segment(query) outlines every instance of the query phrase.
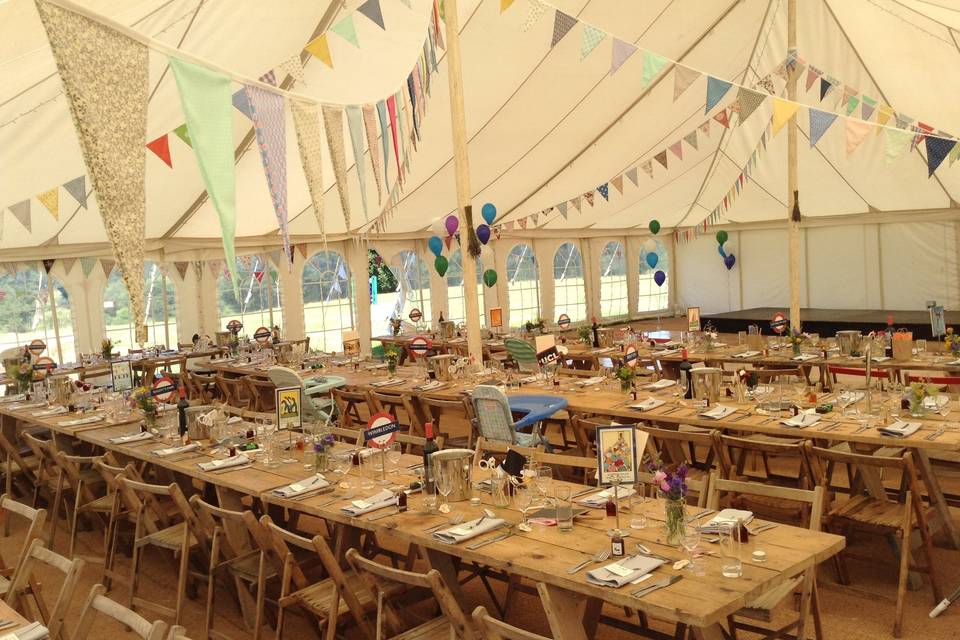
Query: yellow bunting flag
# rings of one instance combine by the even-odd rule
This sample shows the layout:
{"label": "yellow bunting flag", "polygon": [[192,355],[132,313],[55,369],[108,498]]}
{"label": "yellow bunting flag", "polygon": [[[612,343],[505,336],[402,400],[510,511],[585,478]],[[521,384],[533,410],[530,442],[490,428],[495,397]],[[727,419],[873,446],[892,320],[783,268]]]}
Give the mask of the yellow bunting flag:
{"label": "yellow bunting flag", "polygon": [[55,219],[59,218],[59,187],[55,187],[45,192],[41,193],[36,196],[39,201],[48,209]]}
{"label": "yellow bunting flag", "polygon": [[332,69],[333,65],[326,34],[323,34],[318,37],[306,45],[305,49],[311,54]]}
{"label": "yellow bunting flag", "polygon": [[798,104],[775,98],[773,104],[772,129],[775,136],[797,111],[800,108]]}
{"label": "yellow bunting flag", "polygon": [[507,9],[513,4],[514,0],[500,0],[500,12],[502,13]]}

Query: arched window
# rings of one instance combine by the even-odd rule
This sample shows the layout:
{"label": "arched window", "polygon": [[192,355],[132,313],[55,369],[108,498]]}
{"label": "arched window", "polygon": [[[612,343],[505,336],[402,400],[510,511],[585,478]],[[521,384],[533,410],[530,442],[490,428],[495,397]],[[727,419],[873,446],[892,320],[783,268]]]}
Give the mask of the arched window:
{"label": "arched window", "polygon": [[355,302],[353,292],[353,283],[346,263],[342,255],[336,252],[327,250],[316,253],[305,264],[302,280],[304,309],[304,318],[306,335],[311,338],[311,347],[327,351],[342,351],[342,331],[355,328]]}
{"label": "arched window", "polygon": [[[63,286],[55,280],[49,280],[43,270],[34,268],[20,268],[15,274],[3,273],[0,277],[0,351],[29,344],[33,340],[39,338],[47,344],[47,351],[42,354],[62,363],[76,360],[71,304],[70,298]],[[56,306],[57,327],[53,326],[53,307]],[[56,340],[59,329],[59,346]],[[50,293],[52,289],[53,295],[52,303]]]}
{"label": "arched window", "polygon": [[660,240],[654,239],[658,260],[655,268],[651,268],[647,260],[648,249],[644,246],[641,251],[639,263],[639,281],[638,312],[642,313],[666,309],[669,304],[669,291],[670,281],[668,277],[662,286],[658,287],[654,279],[655,272],[661,270],[666,274],[670,274],[669,255],[665,246]]}
{"label": "arched window", "polygon": [[429,324],[431,320],[430,279],[429,272],[426,262],[417,256],[415,252],[408,250],[404,250],[392,258],[389,266],[397,281],[397,292],[394,304],[392,316],[407,319],[409,312],[414,308],[418,308],[422,314],[421,322]]}
{"label": "arched window", "polygon": [[604,247],[600,256],[600,301],[601,315],[607,318],[628,315],[628,304],[626,263],[623,244],[617,241],[610,241]]}
{"label": "arched window", "polygon": [[568,315],[572,322],[578,322],[586,319],[586,310],[583,266],[581,253],[575,244],[568,242],[560,245],[555,253],[553,263],[554,269],[555,314],[558,319],[562,314]]}
{"label": "arched window", "polygon": [[280,293],[277,270],[261,256],[241,256],[236,259],[236,271],[238,282],[239,300],[236,296],[229,272],[225,266],[218,277],[218,310],[220,319],[219,328],[224,331],[228,322],[237,318],[244,324],[240,334],[251,336],[261,326],[270,328],[280,324],[282,318]]}
{"label": "arched window", "polygon": [[[446,276],[447,284],[448,309],[446,319],[459,323],[466,320],[465,301],[465,294],[462,253],[458,248],[451,256]],[[479,256],[476,260],[477,277],[476,282],[478,297],[480,326],[485,326],[485,320],[483,290],[483,268]]]}
{"label": "arched window", "polygon": [[[176,347],[177,342],[176,321],[176,304],[172,279],[167,278],[157,263],[144,261],[144,309],[148,335],[145,346],[162,344],[171,347]],[[120,268],[116,267],[111,272],[108,278],[104,294],[103,311],[106,334],[121,351],[139,348],[135,332],[135,320],[131,313],[129,296]]]}
{"label": "arched window", "polygon": [[536,322],[540,317],[540,305],[537,263],[532,248],[526,244],[518,244],[511,249],[506,261],[509,322],[510,326],[517,327],[521,326],[527,322]]}

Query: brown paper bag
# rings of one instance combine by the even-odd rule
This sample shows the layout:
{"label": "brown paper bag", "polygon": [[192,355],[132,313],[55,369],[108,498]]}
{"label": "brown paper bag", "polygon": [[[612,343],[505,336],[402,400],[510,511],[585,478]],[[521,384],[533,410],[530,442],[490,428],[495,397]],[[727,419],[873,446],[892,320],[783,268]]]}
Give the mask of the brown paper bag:
{"label": "brown paper bag", "polygon": [[912,333],[902,329],[893,334],[892,345],[892,359],[899,361],[907,361],[912,359],[913,339]]}

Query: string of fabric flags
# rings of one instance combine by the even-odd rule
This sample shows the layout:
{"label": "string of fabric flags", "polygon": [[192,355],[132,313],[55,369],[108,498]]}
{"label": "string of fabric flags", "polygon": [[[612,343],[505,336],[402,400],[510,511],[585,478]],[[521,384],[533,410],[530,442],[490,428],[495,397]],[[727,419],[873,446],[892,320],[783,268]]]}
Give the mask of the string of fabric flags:
{"label": "string of fabric flags", "polygon": [[100,265],[105,277],[109,277],[117,265],[115,260],[108,258],[84,257],[65,257],[61,258],[51,258],[36,260],[6,262],[1,265],[5,272],[14,277],[20,272],[21,268],[27,268],[34,269],[42,267],[46,275],[50,274],[55,264],[59,263],[62,267],[64,275],[69,275],[76,263],[80,263],[84,277],[89,277],[96,266]]}
{"label": "string of fabric flags", "polygon": [[[57,185],[34,196],[55,219],[59,220],[61,202],[60,197],[60,188],[64,189],[80,206],[86,209],[89,195],[86,184],[86,175],[82,175]],[[28,232],[32,232],[32,199],[28,198],[19,202],[6,206],[14,217]],[[0,222],[0,240],[3,236],[3,226]],[[0,210],[0,216],[2,216],[2,210]]]}

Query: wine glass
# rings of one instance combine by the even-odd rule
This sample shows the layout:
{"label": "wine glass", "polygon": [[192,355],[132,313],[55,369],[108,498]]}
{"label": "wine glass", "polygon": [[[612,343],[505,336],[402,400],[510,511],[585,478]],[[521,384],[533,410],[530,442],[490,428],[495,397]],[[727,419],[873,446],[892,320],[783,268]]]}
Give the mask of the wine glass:
{"label": "wine glass", "polygon": [[514,498],[516,507],[519,509],[522,515],[522,521],[521,526],[527,526],[528,514],[534,504],[535,500],[534,492],[529,489],[520,489],[515,492]]}
{"label": "wine glass", "polygon": [[534,483],[537,490],[540,495],[545,498],[548,494],[552,479],[552,468],[548,466],[542,465],[537,470]]}
{"label": "wine glass", "polygon": [[451,473],[438,467],[434,472],[434,477],[436,485],[437,491],[443,498],[443,504],[448,504],[448,497],[452,490],[453,486],[453,479]]}
{"label": "wine glass", "polygon": [[339,485],[343,488],[348,490],[352,488],[352,484],[348,474],[352,466],[352,452],[341,452],[333,454],[331,458],[331,466],[333,473],[337,474],[340,478]]}
{"label": "wine glass", "polygon": [[694,553],[700,541],[701,535],[698,527],[688,523],[684,528],[683,536],[681,539],[681,544],[688,554],[690,562],[687,568],[695,575],[700,576],[704,575],[704,570],[701,564],[698,562]]}
{"label": "wine glass", "polygon": [[388,449],[386,454],[387,460],[391,468],[390,473],[391,475],[395,475],[399,474],[399,465],[402,455],[401,443],[393,443]]}

